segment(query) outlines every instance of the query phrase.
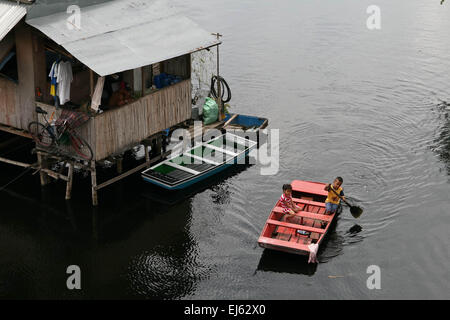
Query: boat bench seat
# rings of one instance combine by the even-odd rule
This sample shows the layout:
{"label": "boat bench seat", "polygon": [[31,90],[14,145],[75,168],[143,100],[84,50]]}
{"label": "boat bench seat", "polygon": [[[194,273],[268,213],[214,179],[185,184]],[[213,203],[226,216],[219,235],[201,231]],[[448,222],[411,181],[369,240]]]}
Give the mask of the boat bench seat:
{"label": "boat bench seat", "polygon": [[322,234],[325,233],[325,230],[323,229],[312,227],[301,225],[283,222],[275,220],[269,219],[268,221],[267,219],[267,224],[271,225],[280,226],[292,229],[308,231],[309,232],[313,232]]}
{"label": "boat bench seat", "polygon": [[310,251],[307,244],[292,242],[281,242],[280,240],[266,237],[261,237],[258,242],[261,244],[265,244],[279,247],[293,249],[297,251],[298,250],[305,252],[309,252]]}
{"label": "boat bench seat", "polygon": [[314,201],[303,199],[296,198],[292,198],[293,202],[296,203],[304,204],[309,205],[320,207],[321,207],[325,208],[326,206],[324,202],[320,202]]}
{"label": "boat bench seat", "polygon": [[[295,214],[295,215],[299,217],[314,219],[323,221],[330,222],[332,221],[333,217],[332,215],[326,215],[304,211],[300,211]],[[273,210],[273,212],[280,213],[284,213],[284,212],[283,208],[279,207],[275,207]]]}

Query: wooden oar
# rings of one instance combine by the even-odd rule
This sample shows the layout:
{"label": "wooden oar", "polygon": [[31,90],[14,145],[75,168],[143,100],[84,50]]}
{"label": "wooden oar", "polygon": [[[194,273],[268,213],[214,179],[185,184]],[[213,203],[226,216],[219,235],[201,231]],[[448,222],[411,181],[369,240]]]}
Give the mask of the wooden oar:
{"label": "wooden oar", "polygon": [[344,199],[333,189],[331,185],[330,184],[329,189],[330,189],[345,203],[350,207],[350,211],[353,217],[355,218],[359,218],[363,212],[363,210],[362,208],[358,206],[354,206],[349,203]]}
{"label": "wooden oar", "polygon": [[239,114],[234,114],[234,115],[230,117],[230,119],[226,122],[225,123],[222,128],[224,128],[230,124],[238,115]]}

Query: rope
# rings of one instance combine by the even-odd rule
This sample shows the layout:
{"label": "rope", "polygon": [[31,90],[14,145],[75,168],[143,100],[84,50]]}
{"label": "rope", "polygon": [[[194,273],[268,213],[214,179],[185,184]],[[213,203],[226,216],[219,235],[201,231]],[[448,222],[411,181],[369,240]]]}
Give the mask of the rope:
{"label": "rope", "polygon": [[34,143],[34,140],[31,140],[31,141],[21,144],[13,148],[8,150],[2,154],[0,154],[1,157],[3,157],[9,154],[22,148],[27,147],[31,144]]}
{"label": "rope", "polygon": [[27,168],[21,173],[16,177],[6,184],[4,186],[0,187],[0,191],[2,191],[8,187],[10,185],[19,179],[23,176],[29,171],[33,168],[29,167]]}

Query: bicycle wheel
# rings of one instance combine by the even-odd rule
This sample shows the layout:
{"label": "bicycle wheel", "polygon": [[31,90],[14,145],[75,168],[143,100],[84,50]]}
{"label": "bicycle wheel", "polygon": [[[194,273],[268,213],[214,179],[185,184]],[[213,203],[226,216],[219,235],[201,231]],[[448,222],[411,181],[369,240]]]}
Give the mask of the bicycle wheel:
{"label": "bicycle wheel", "polygon": [[89,144],[82,138],[75,133],[76,132],[71,132],[70,135],[71,145],[75,152],[84,159],[88,161],[91,161],[93,157],[93,153],[91,148]]}
{"label": "bicycle wheel", "polygon": [[37,122],[30,122],[28,126],[28,130],[36,144],[39,146],[47,148],[51,146],[54,142],[54,137],[49,128],[41,123]]}

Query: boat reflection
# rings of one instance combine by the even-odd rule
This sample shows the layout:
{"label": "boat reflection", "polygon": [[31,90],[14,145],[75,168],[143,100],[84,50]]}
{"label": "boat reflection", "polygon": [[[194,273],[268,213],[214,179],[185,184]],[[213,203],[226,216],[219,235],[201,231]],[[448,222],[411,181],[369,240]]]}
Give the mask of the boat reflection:
{"label": "boat reflection", "polygon": [[307,256],[296,255],[273,250],[265,249],[258,264],[257,271],[267,271],[281,273],[299,274],[311,276],[315,274],[318,264],[309,264]]}
{"label": "boat reflection", "polygon": [[[248,164],[244,164],[240,165],[235,165],[230,167],[219,173],[182,190],[175,190],[171,191],[149,184],[145,184],[141,193],[141,196],[156,202],[171,206],[179,202],[192,197],[196,194],[200,193],[210,188],[214,190],[228,179],[244,171],[252,165]],[[221,200],[219,196],[215,200],[219,204]]]}

